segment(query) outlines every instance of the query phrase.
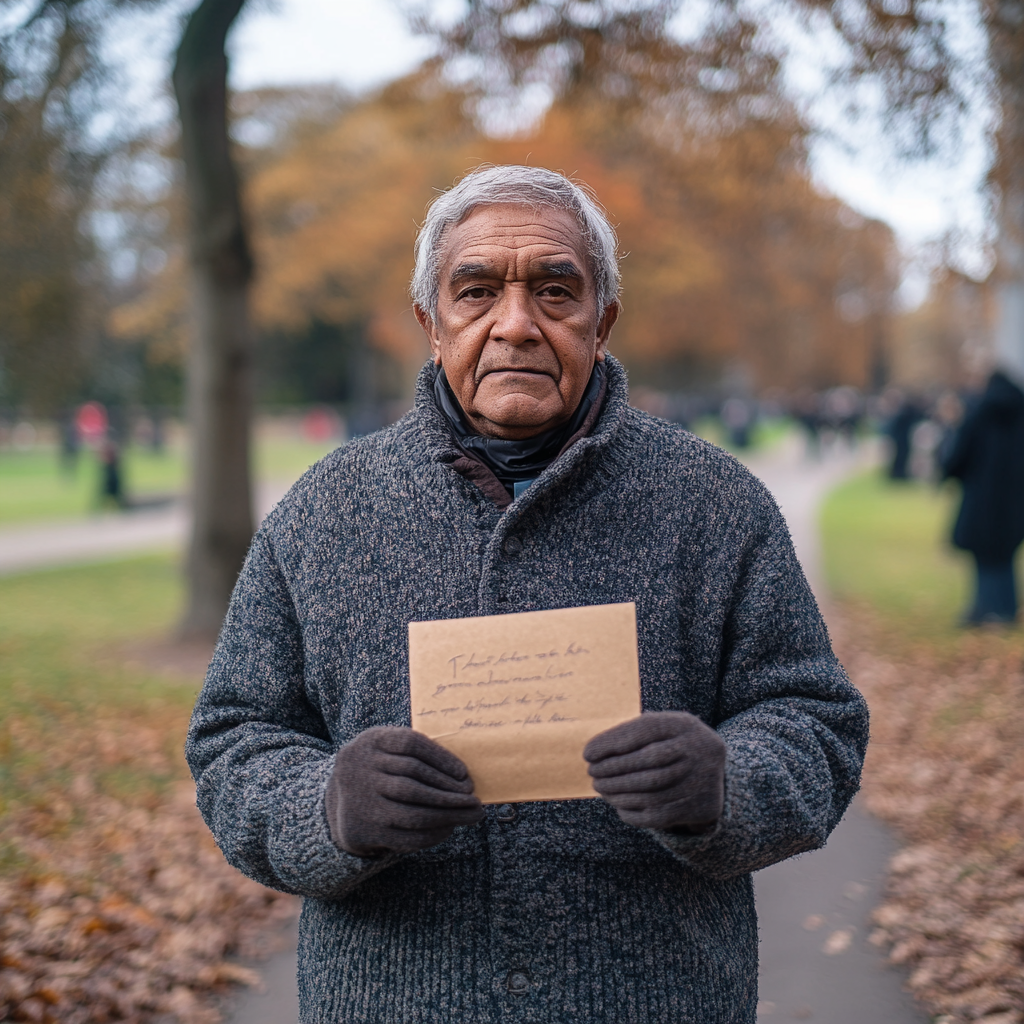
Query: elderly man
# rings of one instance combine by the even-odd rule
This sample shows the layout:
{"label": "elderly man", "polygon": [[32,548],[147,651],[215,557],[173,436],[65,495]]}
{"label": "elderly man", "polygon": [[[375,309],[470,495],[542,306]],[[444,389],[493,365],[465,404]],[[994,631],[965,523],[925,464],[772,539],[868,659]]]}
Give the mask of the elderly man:
{"label": "elderly man", "polygon": [[[867,735],[866,709],[837,662],[778,510],[764,488],[731,457],[680,428],[629,408],[625,372],[606,350],[619,307],[614,234],[590,194],[560,175],[536,168],[498,167],[474,172],[433,203],[417,243],[413,297],[433,355],[418,379],[415,409],[393,427],[352,442],[315,465],[267,519],[254,540],[194,715],[187,751],[204,815],[231,864],[268,886],[305,896],[299,950],[301,1022],[669,1022],[753,1024],[756,1004],[757,936],[750,872],[825,842],[857,787]],[[593,738],[584,751],[599,798],[482,807],[462,761],[409,726],[408,622],[622,602],[636,605],[643,714]]]}

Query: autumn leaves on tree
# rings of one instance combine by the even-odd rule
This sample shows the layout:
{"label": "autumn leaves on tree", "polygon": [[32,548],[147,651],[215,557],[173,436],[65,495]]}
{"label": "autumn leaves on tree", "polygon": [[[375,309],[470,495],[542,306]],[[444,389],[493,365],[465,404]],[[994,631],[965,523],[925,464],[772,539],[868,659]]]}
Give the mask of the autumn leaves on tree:
{"label": "autumn leaves on tree", "polygon": [[[727,100],[701,81],[682,48],[653,35],[629,39],[630,49],[609,55],[599,47],[589,59],[601,75],[582,67],[537,125],[511,138],[495,138],[482,130],[477,113],[488,94],[478,82],[453,85],[442,58],[363,100],[329,99],[320,91],[290,97],[296,118],[282,121],[278,113],[289,97],[276,90],[236,98],[245,126],[263,124],[269,144],[240,148],[259,276],[253,304],[257,328],[287,346],[319,322],[347,326],[399,367],[405,382],[423,359],[422,343],[406,295],[412,241],[427,198],[481,162],[524,162],[559,168],[590,183],[608,208],[622,241],[625,308],[614,345],[636,375],[684,389],[717,384],[725,367],[742,363],[756,387],[867,383],[876,347],[884,343],[897,269],[891,232],[814,189],[807,167],[807,129],[766,69]],[[180,287],[181,263],[170,265],[164,279],[118,317],[135,332],[185,332],[162,296]],[[607,69],[631,62],[641,71],[631,77]]]}

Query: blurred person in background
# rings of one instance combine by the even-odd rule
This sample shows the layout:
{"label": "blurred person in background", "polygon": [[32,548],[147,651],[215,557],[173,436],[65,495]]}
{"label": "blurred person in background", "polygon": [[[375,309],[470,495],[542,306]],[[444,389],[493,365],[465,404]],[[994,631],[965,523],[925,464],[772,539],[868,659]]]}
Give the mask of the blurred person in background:
{"label": "blurred person in background", "polygon": [[832,431],[836,441],[843,440],[849,449],[855,449],[857,441],[857,435],[863,414],[863,402],[860,394],[855,388],[848,386],[838,386],[828,390],[822,399],[823,417],[824,421]]}
{"label": "blurred person in background", "polygon": [[972,554],[976,569],[975,600],[963,619],[966,625],[1016,622],[1018,606],[1013,557],[1024,539],[1024,383],[1010,370],[999,369],[991,375],[980,399],[970,407],[945,454],[942,468],[946,477],[958,479],[962,486],[962,502],[953,532],[953,545]]}
{"label": "blurred person in background", "polygon": [[74,412],[63,410],[58,421],[60,444],[60,465],[62,473],[69,478],[73,478],[76,472],[81,448],[81,439],[74,418]]}
{"label": "blurred person in background", "polygon": [[[306,896],[298,941],[302,1024],[533,1021],[680,1024],[756,1024],[758,940],[751,871],[823,844],[856,791],[867,735],[867,708],[839,665],[777,506],[763,486],[731,456],[677,426],[629,407],[626,373],[606,349],[620,306],[615,234],[600,208],[583,187],[543,168],[507,166],[477,170],[433,202],[417,242],[412,297],[433,356],[419,373],[415,408],[394,426],[352,441],[313,467],[263,522],[242,572],[193,718],[186,750],[204,816],[229,862],[265,885]],[[620,602],[636,604],[643,714],[599,734],[581,751],[600,798],[482,806],[463,761],[410,727],[408,623]]]}
{"label": "blurred person in background", "polygon": [[720,417],[727,434],[728,443],[733,447],[739,450],[745,450],[751,446],[753,429],[756,417],[756,408],[752,401],[744,398],[733,396],[726,400],[723,404],[720,411]]}
{"label": "blurred person in background", "polygon": [[938,439],[934,449],[935,464],[931,475],[932,479],[943,480],[946,476],[944,468],[953,450],[961,423],[965,414],[965,403],[957,391],[947,390],[940,394],[934,406],[932,417],[939,431]]}
{"label": "blurred person in background", "polygon": [[121,509],[125,508],[126,502],[123,487],[120,446],[113,438],[107,437],[102,441],[98,452],[100,471],[100,507],[112,506]]}
{"label": "blurred person in background", "polygon": [[889,479],[897,481],[905,481],[911,478],[910,466],[913,432],[915,428],[924,418],[925,414],[919,402],[911,395],[904,393],[902,389],[893,387],[887,390],[882,397],[882,410],[885,417],[882,430],[891,439],[892,451],[888,472]]}
{"label": "blurred person in background", "polygon": [[807,446],[807,454],[810,458],[817,459],[821,456],[821,431],[823,424],[823,419],[821,411],[821,403],[819,395],[808,389],[802,389],[795,397],[791,406],[793,418],[797,420],[805,431]]}

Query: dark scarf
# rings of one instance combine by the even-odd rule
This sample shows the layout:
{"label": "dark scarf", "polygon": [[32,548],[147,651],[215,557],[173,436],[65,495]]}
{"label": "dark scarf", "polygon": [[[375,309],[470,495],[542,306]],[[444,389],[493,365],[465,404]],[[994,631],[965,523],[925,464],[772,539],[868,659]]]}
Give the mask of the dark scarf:
{"label": "dark scarf", "polygon": [[595,404],[600,401],[605,377],[604,363],[595,363],[590,379],[577,409],[567,422],[533,437],[520,440],[507,440],[480,435],[470,427],[442,369],[438,372],[434,385],[435,402],[448,423],[457,442],[462,449],[485,464],[505,487],[511,490],[514,483],[534,479],[558,456],[568,442],[582,427]]}

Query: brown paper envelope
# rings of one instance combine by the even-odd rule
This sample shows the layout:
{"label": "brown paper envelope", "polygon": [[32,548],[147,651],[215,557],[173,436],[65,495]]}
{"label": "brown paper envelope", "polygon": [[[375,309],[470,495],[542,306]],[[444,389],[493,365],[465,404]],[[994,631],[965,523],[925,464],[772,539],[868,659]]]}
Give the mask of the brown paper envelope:
{"label": "brown paper envelope", "polygon": [[408,624],[412,726],[456,753],[466,763],[481,801],[488,803],[584,798],[595,796],[581,750],[595,734],[640,714],[635,604],[627,603]]}

